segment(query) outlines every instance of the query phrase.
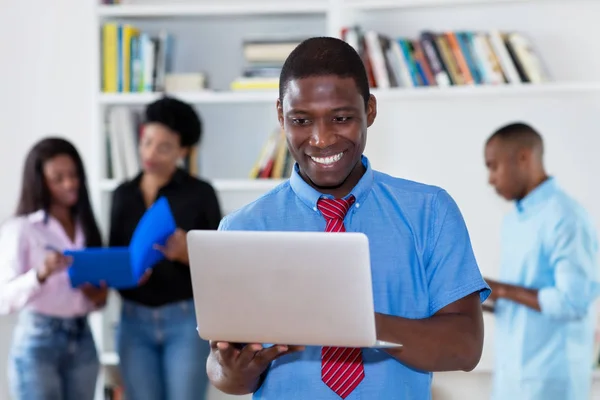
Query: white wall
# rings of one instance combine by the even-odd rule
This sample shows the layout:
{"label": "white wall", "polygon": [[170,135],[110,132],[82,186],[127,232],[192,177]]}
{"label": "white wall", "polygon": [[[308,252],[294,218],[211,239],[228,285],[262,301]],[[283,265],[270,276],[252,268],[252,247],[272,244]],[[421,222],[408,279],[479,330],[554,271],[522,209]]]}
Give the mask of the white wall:
{"label": "white wall", "polygon": [[[0,94],[0,185],[2,192],[0,199],[0,220],[5,218],[13,212],[18,194],[22,164],[27,150],[38,139],[48,134],[59,134],[73,141],[84,157],[89,157],[93,150],[85,137],[92,127],[90,119],[93,93],[90,80],[91,72],[91,58],[85,53],[92,50],[90,45],[92,6],[92,0],[2,0],[0,7],[0,76],[2,80]],[[12,317],[0,317],[0,399],[8,399],[5,368],[13,321]]]}

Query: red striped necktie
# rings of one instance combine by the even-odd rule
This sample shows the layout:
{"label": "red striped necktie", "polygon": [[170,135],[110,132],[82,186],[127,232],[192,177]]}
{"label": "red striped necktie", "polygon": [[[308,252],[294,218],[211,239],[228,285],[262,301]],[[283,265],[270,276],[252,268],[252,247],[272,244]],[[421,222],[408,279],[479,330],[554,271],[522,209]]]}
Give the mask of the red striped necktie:
{"label": "red striped necktie", "polygon": [[[322,347],[321,356],[322,361],[321,368],[321,375],[324,383],[343,399],[344,399],[353,391],[364,378],[364,369],[361,348]],[[327,199],[323,198],[318,200],[317,206],[320,211],[326,220],[326,232],[344,232],[346,231],[343,221],[347,212],[356,199],[351,195],[348,199]]]}

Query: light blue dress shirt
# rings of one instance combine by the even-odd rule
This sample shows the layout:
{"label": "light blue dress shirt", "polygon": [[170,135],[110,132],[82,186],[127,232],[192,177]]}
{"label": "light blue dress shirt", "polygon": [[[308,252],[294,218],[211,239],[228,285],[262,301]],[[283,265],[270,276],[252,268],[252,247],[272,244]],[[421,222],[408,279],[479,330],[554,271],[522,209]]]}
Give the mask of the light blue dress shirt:
{"label": "light blue dress shirt", "polygon": [[[392,177],[372,170],[367,159],[362,157],[367,170],[352,192],[356,199],[344,221],[347,232],[363,232],[369,237],[375,310],[382,313],[416,319],[428,318],[442,308],[474,292],[479,292],[482,302],[489,294],[489,288],[482,278],[474,257],[469,236],[459,209],[447,192],[439,188]],[[326,221],[317,209],[317,200],[323,195],[311,187],[299,176],[296,166],[290,179],[259,199],[224,218],[220,226],[221,230],[316,231],[325,231]],[[364,348],[365,378],[346,400],[384,400],[430,399],[432,374],[418,371],[402,364],[383,351]],[[340,400],[321,380],[320,347],[308,347],[305,351],[282,357],[273,362],[261,387],[254,395],[254,399],[283,400]]]}
{"label": "light blue dress shirt", "polygon": [[597,256],[598,244],[592,221],[582,207],[561,190],[554,179],[550,178],[525,197],[505,219],[502,233],[501,282],[537,289],[541,313],[505,299],[497,300],[496,307],[495,360],[493,400],[589,400],[590,393],[595,312],[593,303],[599,293]]}

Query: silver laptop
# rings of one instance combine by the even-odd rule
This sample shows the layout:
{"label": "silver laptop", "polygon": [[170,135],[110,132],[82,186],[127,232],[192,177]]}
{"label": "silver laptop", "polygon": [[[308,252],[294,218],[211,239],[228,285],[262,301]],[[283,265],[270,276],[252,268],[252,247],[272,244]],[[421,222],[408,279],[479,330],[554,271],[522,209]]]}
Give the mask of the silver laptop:
{"label": "silver laptop", "polygon": [[225,231],[194,230],[187,233],[187,239],[198,331],[202,339],[244,343],[353,347],[398,347],[402,345],[377,341],[376,336],[368,238],[361,233]]}

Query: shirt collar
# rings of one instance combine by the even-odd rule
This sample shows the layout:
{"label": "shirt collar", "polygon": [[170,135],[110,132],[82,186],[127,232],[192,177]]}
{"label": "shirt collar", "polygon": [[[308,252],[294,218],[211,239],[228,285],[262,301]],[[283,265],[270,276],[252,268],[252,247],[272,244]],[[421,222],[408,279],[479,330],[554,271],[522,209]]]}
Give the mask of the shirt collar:
{"label": "shirt collar", "polygon": [[539,185],[526,196],[522,199],[516,202],[517,211],[521,213],[526,212],[530,210],[543,203],[557,191],[558,185],[556,181],[553,177],[550,177]]}
{"label": "shirt collar", "polygon": [[[333,198],[333,196],[321,193],[311,186],[300,176],[297,163],[295,163],[290,179],[290,185],[295,194],[309,207],[316,211],[317,209],[317,201],[322,197]],[[367,169],[355,187],[351,191],[348,196],[353,195],[356,200],[354,204],[355,207],[359,207],[369,193],[373,185],[374,175],[369,161],[367,157],[363,155],[360,160],[365,167]]]}
{"label": "shirt collar", "polygon": [[47,223],[50,217],[49,213],[45,210],[44,209],[40,209],[40,210],[34,212],[27,215],[27,219],[33,224],[38,223]]}

